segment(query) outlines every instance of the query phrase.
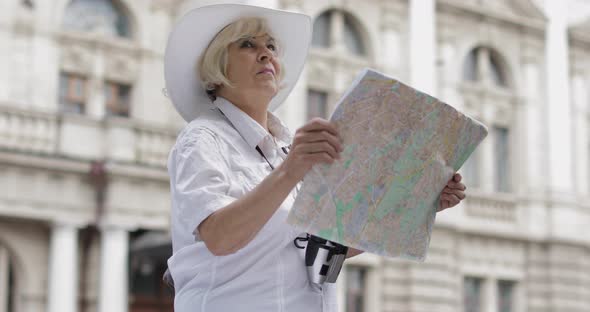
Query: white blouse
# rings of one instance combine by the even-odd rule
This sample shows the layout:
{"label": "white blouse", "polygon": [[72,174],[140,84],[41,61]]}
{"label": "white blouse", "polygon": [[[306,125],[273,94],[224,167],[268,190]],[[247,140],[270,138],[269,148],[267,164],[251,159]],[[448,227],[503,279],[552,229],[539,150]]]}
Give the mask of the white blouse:
{"label": "white blouse", "polygon": [[281,148],[288,145],[292,138],[287,129],[273,113],[268,112],[268,126],[272,135],[245,113],[225,99],[219,97],[215,102],[216,106],[189,123],[180,133],[169,155],[168,170],[170,177],[172,207],[171,214],[171,227],[173,254],[168,261],[169,269],[175,285],[175,312],[225,311],[278,311],[333,312],[337,311],[335,284],[325,284],[321,287],[309,284],[304,259],[304,250],[294,247],[293,239],[304,234],[287,224],[286,219],[296,194],[295,188],[251,242],[235,253],[224,256],[214,256],[200,239],[195,231],[198,225],[213,212],[225,206],[251,190],[271,172],[270,166],[256,150],[257,145],[275,168],[287,157]]}

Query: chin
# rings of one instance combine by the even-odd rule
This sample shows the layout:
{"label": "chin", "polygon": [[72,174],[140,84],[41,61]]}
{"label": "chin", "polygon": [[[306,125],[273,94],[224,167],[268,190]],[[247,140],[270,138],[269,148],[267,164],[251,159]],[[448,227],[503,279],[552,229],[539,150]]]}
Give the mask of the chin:
{"label": "chin", "polygon": [[271,97],[273,97],[277,94],[279,90],[278,86],[274,84],[270,85],[271,84],[266,84],[264,85],[259,87],[260,93],[271,95]]}

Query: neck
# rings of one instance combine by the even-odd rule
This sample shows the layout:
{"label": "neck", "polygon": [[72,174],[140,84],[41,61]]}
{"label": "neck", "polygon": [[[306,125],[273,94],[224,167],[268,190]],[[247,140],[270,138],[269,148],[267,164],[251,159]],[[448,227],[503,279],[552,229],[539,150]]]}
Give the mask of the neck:
{"label": "neck", "polygon": [[265,109],[263,110],[255,108],[256,104],[254,103],[250,103],[254,105],[255,106],[247,105],[242,106],[234,103],[234,104],[248,115],[254,120],[258,123],[268,132],[269,132],[267,120],[267,110]]}
{"label": "neck", "polygon": [[270,104],[270,98],[259,96],[255,96],[246,94],[242,95],[232,94],[227,94],[223,93],[218,95],[229,101],[244,112],[254,120],[260,124],[267,132],[269,131],[267,123],[267,111]]}

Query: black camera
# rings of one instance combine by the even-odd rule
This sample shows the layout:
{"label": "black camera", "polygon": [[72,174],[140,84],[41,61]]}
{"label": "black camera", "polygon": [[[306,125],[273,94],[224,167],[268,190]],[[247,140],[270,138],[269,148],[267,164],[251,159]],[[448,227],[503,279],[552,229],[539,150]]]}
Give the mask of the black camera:
{"label": "black camera", "polygon": [[[301,249],[305,248],[305,264],[307,269],[309,281],[316,284],[331,283],[335,283],[340,272],[348,251],[348,247],[307,233],[307,238],[296,238],[294,242],[296,247]],[[307,241],[307,246],[305,247],[298,245],[298,241]]]}

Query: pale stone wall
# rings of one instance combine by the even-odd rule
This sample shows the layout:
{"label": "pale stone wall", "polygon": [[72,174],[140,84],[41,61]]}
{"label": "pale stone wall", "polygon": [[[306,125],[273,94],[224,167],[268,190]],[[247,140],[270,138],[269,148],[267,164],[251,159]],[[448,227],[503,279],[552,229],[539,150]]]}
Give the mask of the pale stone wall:
{"label": "pale stone wall", "polygon": [[[367,267],[366,311],[462,311],[464,275],[483,278],[484,312],[495,312],[497,280],[516,281],[515,311],[587,311],[590,307],[590,241],[586,232],[590,219],[590,92],[590,15],[575,14],[577,26],[565,29],[563,16],[547,15],[543,1],[513,0],[484,1],[433,0],[420,4],[415,0],[366,1],[334,0],[245,0],[240,2],[298,11],[316,17],[327,10],[336,9],[351,15],[362,33],[367,56],[350,56],[341,45],[330,49],[312,49],[302,76],[290,97],[277,113],[293,131],[305,122],[307,89],[327,91],[330,111],[357,71],[367,65],[423,88],[487,124],[506,126],[511,130],[511,193],[495,193],[493,186],[493,135],[482,146],[481,187],[469,189],[468,198],[461,206],[438,216],[427,259],[424,263],[387,259],[367,254],[348,260],[347,264]],[[138,229],[162,230],[168,227],[169,196],[165,162],[177,132],[184,124],[161,91],[164,86],[162,60],[167,34],[177,18],[195,6],[222,2],[214,0],[120,1],[132,20],[133,38],[129,40],[84,34],[60,29],[67,1],[35,1],[32,11],[15,0],[0,1],[0,109],[0,245],[16,268],[16,311],[75,311],[74,297],[48,290],[49,285],[78,285],[82,274],[87,275],[85,296],[89,311],[125,311],[125,296],[120,296],[127,276],[113,273],[125,269],[128,232]],[[98,223],[98,234],[90,245],[88,272],[79,272],[80,265],[59,281],[54,281],[50,271],[68,269],[50,263],[80,263],[82,250],[79,243],[87,226],[96,222],[95,193],[87,177],[91,160],[106,160],[110,181],[104,214]],[[481,88],[463,81],[462,68],[466,55],[476,46],[488,47],[499,54],[509,83],[507,89]],[[56,114],[59,71],[85,74],[89,79],[88,113],[80,116]],[[105,118],[102,89],[105,79],[133,84],[131,119]],[[68,253],[52,253],[52,241],[65,242]],[[341,310],[344,306],[345,276],[339,282]],[[551,132],[561,127],[569,128],[558,136]],[[556,69],[561,80],[547,78]],[[119,285],[119,289],[106,287],[105,281]],[[551,22],[553,32],[549,37],[545,30]],[[563,114],[558,105],[564,105],[570,112]],[[563,86],[557,90],[549,90],[556,83]],[[107,249],[113,258],[101,257]],[[560,44],[548,46],[557,37]]]}

